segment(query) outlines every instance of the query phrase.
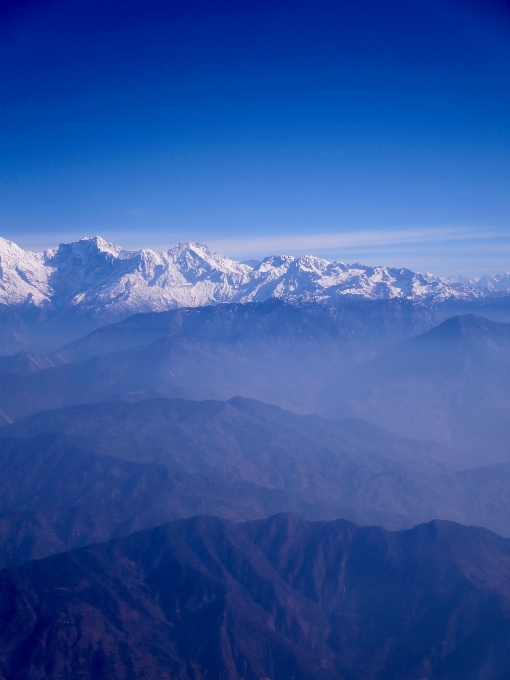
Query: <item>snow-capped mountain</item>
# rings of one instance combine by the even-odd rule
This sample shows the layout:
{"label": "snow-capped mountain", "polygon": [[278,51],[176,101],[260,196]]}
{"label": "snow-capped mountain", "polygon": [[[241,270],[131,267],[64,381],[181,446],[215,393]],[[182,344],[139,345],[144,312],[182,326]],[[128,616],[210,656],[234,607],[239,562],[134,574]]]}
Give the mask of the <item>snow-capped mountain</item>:
{"label": "snow-capped mountain", "polygon": [[310,255],[301,257],[271,256],[260,262],[241,263],[210,251],[206,246],[196,243],[181,243],[166,252],[158,253],[151,250],[127,251],[98,237],[94,237],[59,246],[43,253],[26,252],[10,241],[0,239],[0,303],[10,306],[34,305],[55,308],[76,307],[101,315],[124,316],[135,312],[161,311],[179,307],[198,306],[220,303],[260,301],[273,297],[295,300],[324,300],[347,295],[370,299],[399,298],[428,302],[440,301],[452,298],[467,299],[510,291],[510,273],[467,282],[449,280],[429,274],[416,273],[409,270],[332,262]]}

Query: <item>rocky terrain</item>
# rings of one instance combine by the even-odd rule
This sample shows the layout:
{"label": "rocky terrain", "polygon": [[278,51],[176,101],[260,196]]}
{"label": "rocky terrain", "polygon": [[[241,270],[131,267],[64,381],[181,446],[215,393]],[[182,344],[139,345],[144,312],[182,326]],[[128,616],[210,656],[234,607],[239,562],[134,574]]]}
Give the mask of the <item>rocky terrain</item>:
{"label": "rocky terrain", "polygon": [[7,680],[42,677],[116,678],[250,679],[261,678],[316,680],[420,680],[439,677],[445,680],[504,680],[510,673],[510,541],[482,529],[437,521],[395,534],[376,527],[361,528],[344,520],[311,523],[287,514],[241,524],[206,516],[171,523],[104,544],[100,544],[0,571],[0,674]]}

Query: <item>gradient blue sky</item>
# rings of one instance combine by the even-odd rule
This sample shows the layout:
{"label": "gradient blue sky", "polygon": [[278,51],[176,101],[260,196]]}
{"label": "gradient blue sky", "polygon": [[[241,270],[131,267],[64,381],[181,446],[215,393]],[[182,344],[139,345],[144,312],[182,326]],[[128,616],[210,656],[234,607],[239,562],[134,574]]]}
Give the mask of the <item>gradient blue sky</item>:
{"label": "gradient blue sky", "polygon": [[470,275],[510,269],[510,11],[508,3],[495,0],[408,0],[296,1],[24,0],[0,4],[1,81],[0,234],[28,248],[39,249],[86,235],[99,234],[126,247],[166,248],[181,240],[199,240],[234,257],[255,257],[273,253],[314,253],[328,258],[403,266],[445,274],[460,272]]}

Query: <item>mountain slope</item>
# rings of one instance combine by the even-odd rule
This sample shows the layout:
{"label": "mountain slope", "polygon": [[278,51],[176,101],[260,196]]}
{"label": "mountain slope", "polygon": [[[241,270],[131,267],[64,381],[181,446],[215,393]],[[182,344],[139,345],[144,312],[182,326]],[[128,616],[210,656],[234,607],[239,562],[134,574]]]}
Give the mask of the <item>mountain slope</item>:
{"label": "mountain slope", "polygon": [[[99,455],[89,449],[81,438],[43,435],[34,438],[5,439],[0,442],[0,464],[3,472],[0,481],[0,567],[43,557],[96,541],[102,541],[174,519],[202,513],[209,513],[236,520],[264,517],[285,510],[291,510],[313,518],[343,516],[364,523],[372,523],[381,515],[359,512],[348,508],[330,507],[324,502],[314,505],[298,494],[279,489],[267,489],[252,483],[224,478],[209,479],[205,476],[171,472],[167,466],[151,462],[133,462],[112,456]],[[387,517],[388,524],[400,519]]]}
{"label": "mountain slope", "polygon": [[490,460],[510,460],[509,438],[510,426],[510,324],[502,324],[472,315],[450,318],[430,331],[400,344],[370,361],[359,365],[346,375],[342,384],[329,386],[319,401],[330,417],[347,414],[369,419],[403,435],[419,439],[432,439],[445,445],[476,452]]}
{"label": "mountain slope", "polygon": [[[467,451],[480,464],[509,461],[510,401],[510,326],[471,315],[452,318],[424,334],[402,342],[414,329],[420,330],[432,320],[428,313],[412,312],[405,306],[367,301],[367,310],[351,312],[329,308],[295,309],[286,302],[262,302],[264,309],[234,305],[134,317],[121,323],[108,326],[46,358],[24,355],[0,360],[0,369],[19,372],[0,372],[0,413],[6,423],[40,410],[115,398],[128,394],[133,398],[156,396],[225,400],[238,396],[266,401],[298,413],[316,412],[333,419],[358,417],[415,440],[431,440],[452,448]],[[83,363],[62,365],[27,373],[45,364],[80,359],[120,344],[127,349],[94,356]],[[146,342],[159,335],[151,344],[134,347],[135,342]]]}
{"label": "mountain slope", "polygon": [[309,523],[294,516],[280,515],[270,519],[239,525],[207,516],[176,522],[106,544],[96,545],[0,572],[0,667],[5,680],[33,677],[132,678],[197,678],[236,680],[242,678],[390,680],[442,678],[446,680],[504,680],[510,672],[510,542],[486,531],[438,521],[396,534],[374,527],[360,528],[347,522]]}
{"label": "mountain slope", "polygon": [[[443,318],[439,312],[413,302],[400,300],[379,301],[361,300],[356,303],[334,306],[315,303],[293,304],[279,300],[269,300],[261,303],[231,304],[136,315],[116,324],[110,324],[44,357],[26,353],[0,358],[0,374],[11,373],[0,377],[0,407],[8,421],[34,411],[78,402],[93,401],[125,392],[157,391],[168,396],[223,399],[238,395],[262,399],[301,412],[316,411],[316,396],[322,391],[324,380],[335,380],[352,365],[399,340],[426,330]],[[25,375],[43,365],[60,367],[31,376]],[[70,367],[58,366],[64,362],[81,362],[92,359],[87,365]]]}
{"label": "mountain slope", "polygon": [[[323,319],[302,313],[290,316],[289,329],[277,332],[265,323],[223,338],[220,331],[235,330],[236,324],[214,327],[215,317],[206,334],[207,322],[190,334],[161,337],[148,345],[95,356],[82,363],[62,365],[26,374],[0,372],[0,410],[6,423],[40,410],[108,399],[128,394],[130,399],[157,396],[225,400],[237,396],[262,400],[299,413],[316,412],[333,419],[356,417],[368,420],[412,439],[431,440],[478,456],[477,464],[510,461],[508,445],[510,415],[510,325],[467,315],[449,320],[420,337],[401,342],[388,349],[388,339],[378,348],[364,324],[370,325],[370,315],[358,324],[342,325],[330,314],[330,328]],[[127,345],[141,338],[164,331],[165,321],[157,331],[160,319],[149,319],[149,325],[135,317],[134,333],[126,321],[108,328],[48,359],[63,361],[67,352],[80,356],[119,343]],[[425,321],[417,318],[393,332],[398,336]],[[384,336],[383,318],[380,324],[374,323]],[[286,314],[276,315],[272,319],[284,319]],[[330,312],[322,311],[327,320]]]}
{"label": "mountain slope", "polygon": [[95,355],[149,344],[159,339],[181,335],[191,339],[225,340],[235,338],[261,343],[297,342],[324,346],[329,343],[342,344],[342,351],[352,357],[415,335],[426,331],[446,318],[440,311],[406,300],[359,300],[351,304],[322,304],[302,302],[297,304],[277,299],[272,299],[262,302],[239,304],[226,304],[196,308],[188,308],[156,313],[137,314],[117,323],[107,325],[59,349],[51,356],[59,361],[82,361]]}
{"label": "mountain slope", "polygon": [[[439,446],[410,441],[363,421],[329,421],[317,416],[304,416],[288,412],[274,406],[248,399],[234,398],[226,402],[159,398],[142,400],[135,403],[115,401],[76,406],[34,414],[0,429],[0,438],[60,433],[82,438],[92,450],[104,455],[113,455],[136,461],[154,461],[166,464],[177,471],[191,474],[198,473],[254,481],[250,475],[255,474],[259,484],[263,473],[266,486],[280,486],[290,477],[296,482],[309,484],[310,471],[316,466],[327,466],[326,479],[342,461],[346,465],[365,465],[381,471],[404,466],[409,470],[442,472],[451,469],[467,467],[456,452]],[[289,464],[289,455],[294,462]]]}
{"label": "mountain slope", "polygon": [[[69,498],[72,505],[88,491],[101,497],[104,482],[101,475],[62,479],[49,462],[41,465],[39,478],[24,474],[23,464],[36,469],[37,447],[60,431],[70,438],[74,445],[100,456],[113,460],[123,458],[137,463],[164,465],[175,486],[173,504],[164,506],[180,510],[178,516],[192,513],[201,501],[219,515],[231,517],[267,516],[273,510],[292,510],[311,518],[351,518],[363,524],[373,523],[391,528],[408,527],[437,517],[487,527],[503,535],[510,535],[510,506],[508,498],[510,463],[463,469],[470,462],[455,452],[433,445],[404,439],[363,421],[328,422],[316,416],[299,416],[259,402],[237,398],[227,402],[192,402],[176,399],[148,399],[137,403],[113,402],[79,406],[37,414],[0,430],[0,436],[33,437],[29,446],[24,439],[0,438],[0,451],[9,455],[3,464],[4,485],[1,495],[8,500],[10,487],[31,483],[25,495],[34,501],[32,505],[9,504],[3,510],[41,509],[40,488],[47,488],[46,499]],[[130,486],[116,487],[115,506],[129,517],[135,507],[153,507],[150,498],[139,505],[138,495],[132,502]],[[14,468],[22,481],[15,484],[9,461],[26,461]],[[93,501],[83,501],[87,507],[94,507]],[[66,461],[65,449],[58,454]]]}
{"label": "mountain slope", "polygon": [[191,399],[228,399],[237,395],[268,401],[297,412],[312,412],[316,410],[316,399],[324,387],[324,381],[335,381],[361,357],[373,354],[373,346],[347,342],[296,340],[292,337],[275,339],[240,334],[225,338],[190,337],[179,335],[161,338],[146,346],[130,348],[92,357],[83,363],[66,364],[27,374],[17,373],[0,373],[0,408],[8,422],[43,409],[112,398],[128,393],[153,394]]}

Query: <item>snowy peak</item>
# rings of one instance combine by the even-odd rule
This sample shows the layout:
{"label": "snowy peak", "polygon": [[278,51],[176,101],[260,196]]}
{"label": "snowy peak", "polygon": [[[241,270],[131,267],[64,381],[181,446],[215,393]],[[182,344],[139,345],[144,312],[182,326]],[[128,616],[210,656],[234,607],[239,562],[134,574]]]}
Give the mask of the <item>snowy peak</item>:
{"label": "snowy peak", "polygon": [[510,270],[502,274],[491,276],[484,276],[474,282],[476,288],[497,292],[510,290]]}
{"label": "snowy peak", "polygon": [[76,242],[72,242],[67,244],[60,244],[57,248],[48,250],[44,254],[45,261],[51,264],[61,264],[74,262],[78,264],[85,262],[102,261],[110,261],[118,259],[129,259],[136,255],[136,251],[132,252],[123,250],[122,248],[106,241],[100,237],[95,237],[91,238],[84,238]]}
{"label": "snowy peak", "polygon": [[194,242],[180,243],[176,246],[168,251],[167,255],[170,261],[179,268],[181,272],[193,272],[193,275],[202,275],[208,272],[221,272],[227,274],[234,274],[245,275],[250,271],[250,267],[232,260],[225,256],[211,251],[204,245]]}
{"label": "snowy peak", "polygon": [[291,300],[333,300],[339,296],[357,296],[368,299],[389,299],[396,298],[432,302],[454,298],[469,299],[510,292],[510,272],[497,276],[486,276],[474,281],[450,280],[424,273],[416,273],[411,270],[334,262],[310,255],[300,257],[273,255],[261,261],[238,262],[208,249],[205,245],[194,242],[180,243],[166,252],[157,252],[147,249],[128,251],[99,237],[92,237],[61,245],[42,254],[25,251],[10,241],[0,238],[0,303],[11,306],[32,305],[54,308],[78,307],[108,320],[127,316],[136,312],[159,311],[180,307],[209,305],[225,302],[247,302],[275,297]]}
{"label": "snowy peak", "polygon": [[0,303],[19,306],[28,303],[40,306],[50,301],[51,291],[48,281],[51,270],[45,266],[44,255],[25,251],[11,241],[0,238]]}

